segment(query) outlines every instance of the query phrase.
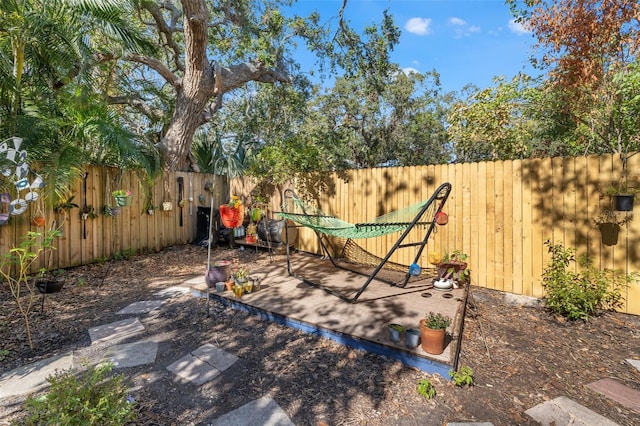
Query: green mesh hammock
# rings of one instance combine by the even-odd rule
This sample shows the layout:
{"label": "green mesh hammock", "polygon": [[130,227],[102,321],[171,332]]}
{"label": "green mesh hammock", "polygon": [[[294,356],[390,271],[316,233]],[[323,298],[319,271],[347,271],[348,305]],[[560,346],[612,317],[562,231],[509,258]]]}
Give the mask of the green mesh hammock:
{"label": "green mesh hammock", "polygon": [[[416,216],[431,200],[418,203],[408,207],[382,215],[369,222],[354,224],[344,221],[332,215],[328,215],[317,208],[301,201],[292,191],[287,191],[282,209],[278,214],[282,217],[324,234],[349,239],[360,239],[377,237],[405,230],[409,226],[413,224]],[[437,207],[437,203],[432,203],[424,212],[421,217],[433,218]],[[417,221],[415,225],[430,225],[431,221]]]}

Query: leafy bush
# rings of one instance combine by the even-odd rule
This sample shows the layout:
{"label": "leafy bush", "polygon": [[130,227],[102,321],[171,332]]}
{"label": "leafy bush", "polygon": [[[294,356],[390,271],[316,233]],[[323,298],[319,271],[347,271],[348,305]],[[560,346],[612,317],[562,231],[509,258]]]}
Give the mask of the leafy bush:
{"label": "leafy bush", "polygon": [[110,426],[123,425],[135,418],[134,403],[131,397],[127,395],[127,388],[124,382],[124,374],[109,375],[113,367],[109,362],[95,367],[90,367],[85,371],[75,375],[73,371],[61,372],[47,379],[51,386],[49,391],[44,395],[37,397],[29,397],[25,403],[25,409],[29,413],[24,424],[31,425],[55,424],[59,426],[76,425],[101,425]]}
{"label": "leafy bush", "polygon": [[552,258],[543,273],[543,280],[542,285],[546,292],[545,299],[545,305],[551,312],[559,314],[571,320],[581,319],[587,321],[589,317],[601,310],[612,310],[622,306],[623,297],[621,292],[626,287],[637,280],[637,274],[627,274],[620,270],[602,269],[595,268],[587,257],[582,257],[578,264],[585,269],[580,273],[567,269],[575,261],[575,248],[565,248],[560,244],[553,244],[545,241]]}
{"label": "leafy bush", "polygon": [[450,370],[449,374],[453,381],[456,386],[461,387],[468,386],[472,386],[474,382],[473,376],[473,372],[471,368],[467,366],[462,366],[459,371]]}
{"label": "leafy bush", "polygon": [[426,399],[430,399],[436,396],[436,392],[434,385],[427,379],[420,379],[417,384],[417,392]]}

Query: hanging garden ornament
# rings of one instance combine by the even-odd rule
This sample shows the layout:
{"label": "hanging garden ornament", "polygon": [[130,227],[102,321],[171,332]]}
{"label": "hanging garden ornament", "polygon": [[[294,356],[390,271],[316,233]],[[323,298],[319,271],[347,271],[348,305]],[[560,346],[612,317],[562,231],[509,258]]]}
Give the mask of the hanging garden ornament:
{"label": "hanging garden ornament", "polygon": [[409,274],[413,276],[419,276],[421,273],[421,267],[416,263],[414,263],[410,265],[409,270]]}
{"label": "hanging garden ornament", "polygon": [[435,220],[438,225],[446,225],[448,222],[448,216],[445,212],[439,211],[441,212],[437,212],[435,216]]}
{"label": "hanging garden ornament", "polygon": [[[3,141],[0,145],[0,160],[3,156],[5,161],[14,164],[14,166],[6,166],[1,169],[0,173],[6,177],[14,175],[15,179],[13,183],[18,194],[16,199],[12,200],[9,194],[3,194],[0,198],[0,203],[4,204],[8,204],[8,214],[4,213],[0,214],[0,225],[7,223],[8,215],[18,215],[24,213],[28,207],[28,203],[36,201],[39,197],[38,193],[33,190],[44,187],[44,182],[40,176],[36,176],[33,182],[29,182],[28,177],[30,170],[26,161],[27,155],[27,150],[19,150],[23,140],[18,137],[13,137]],[[19,194],[23,191],[28,191],[24,197]]]}

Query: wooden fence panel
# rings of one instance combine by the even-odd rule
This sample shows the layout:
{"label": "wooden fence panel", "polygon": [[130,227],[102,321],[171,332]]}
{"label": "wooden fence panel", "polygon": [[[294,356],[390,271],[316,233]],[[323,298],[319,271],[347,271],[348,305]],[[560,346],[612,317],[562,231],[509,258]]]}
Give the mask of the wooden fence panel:
{"label": "wooden fence panel", "polygon": [[[445,208],[450,220],[447,226],[439,227],[421,260],[423,268],[428,267],[428,251],[450,252],[458,248],[470,255],[469,263],[474,284],[524,295],[543,297],[542,272],[551,259],[544,241],[576,248],[577,255],[590,255],[597,267],[619,269],[628,272],[640,272],[640,252],[635,243],[640,239],[640,219],[633,218],[621,228],[618,243],[610,246],[604,245],[595,220],[611,203],[610,198],[602,195],[605,189],[620,176],[622,168],[619,156],[606,155],[574,158],[553,158],[410,167],[351,170],[344,174],[331,173],[321,177],[332,191],[319,195],[316,201],[321,209],[352,223],[373,218],[387,212],[402,208],[428,198],[438,185],[447,181],[452,183],[453,190]],[[395,235],[362,242],[363,247],[375,255],[383,256],[397,239]],[[625,312],[640,314],[640,283],[625,290]],[[298,245],[301,250],[319,253],[316,240],[301,229]],[[632,171],[640,170],[640,156],[631,156],[627,168]],[[413,253],[401,253],[394,259],[408,265],[413,258]],[[640,182],[640,172],[629,177]],[[618,212],[615,216],[620,220],[626,214]]]}

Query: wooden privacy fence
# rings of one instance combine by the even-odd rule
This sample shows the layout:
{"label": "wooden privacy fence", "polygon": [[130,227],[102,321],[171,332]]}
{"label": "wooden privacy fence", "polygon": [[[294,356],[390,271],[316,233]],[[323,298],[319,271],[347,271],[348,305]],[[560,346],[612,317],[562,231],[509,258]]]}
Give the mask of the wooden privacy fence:
{"label": "wooden privacy fence", "polygon": [[[542,297],[541,275],[550,258],[544,242],[561,243],[566,247],[576,247],[578,255],[587,254],[597,267],[617,269],[627,272],[640,272],[640,218],[629,216],[627,223],[622,225],[616,243],[602,243],[603,236],[596,222],[603,210],[611,205],[610,197],[602,195],[612,181],[620,180],[623,163],[617,155],[557,158],[355,170],[340,174],[330,173],[317,177],[321,191],[310,197],[323,211],[352,223],[364,222],[378,216],[427,199],[442,182],[451,182],[454,188],[444,210],[449,214],[449,224],[438,229],[422,256],[421,265],[427,268],[429,251],[450,252],[457,249],[468,254],[473,284],[480,286],[529,296]],[[366,250],[379,256],[384,255],[398,236],[392,236],[356,241]],[[623,292],[625,304],[621,311],[640,315],[640,284],[634,284]],[[314,232],[301,228],[296,246],[304,251],[315,253],[320,251]],[[254,186],[250,179],[232,181],[230,191],[246,200]],[[640,185],[640,156],[630,156],[627,165],[629,178]],[[404,264],[410,264],[415,254],[411,249],[405,249],[391,260]],[[270,198],[273,211],[279,209],[283,187]],[[298,183],[290,185],[300,195],[306,192]],[[616,219],[623,219],[626,213],[616,212]]]}
{"label": "wooden privacy fence", "polygon": [[[40,259],[38,264],[34,266],[34,272],[43,267],[49,270],[90,263],[123,255],[158,251],[169,246],[190,243],[197,237],[198,220],[203,221],[203,215],[207,217],[212,196],[215,207],[227,201],[228,192],[223,178],[205,174],[174,172],[165,174],[152,185],[149,199],[135,172],[103,167],[88,166],[86,170],[86,178],[78,180],[70,190],[77,208],[72,208],[64,215],[38,201],[29,203],[27,211],[23,214],[12,216],[9,224],[0,227],[0,253],[6,253],[29,231],[42,231],[58,227],[64,234],[53,243],[56,248],[51,254]],[[131,206],[119,207],[117,215],[109,216],[103,213],[106,205],[115,207],[115,201],[111,193],[118,189],[131,190]],[[96,217],[82,220],[81,213],[85,206],[93,207]],[[40,211],[44,214],[45,228],[35,226],[31,221]],[[171,203],[172,210],[163,210],[163,203]],[[153,215],[147,211],[147,200],[153,208]],[[212,184],[213,191],[204,189],[206,184]],[[184,205],[180,207],[181,198]]]}

